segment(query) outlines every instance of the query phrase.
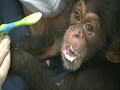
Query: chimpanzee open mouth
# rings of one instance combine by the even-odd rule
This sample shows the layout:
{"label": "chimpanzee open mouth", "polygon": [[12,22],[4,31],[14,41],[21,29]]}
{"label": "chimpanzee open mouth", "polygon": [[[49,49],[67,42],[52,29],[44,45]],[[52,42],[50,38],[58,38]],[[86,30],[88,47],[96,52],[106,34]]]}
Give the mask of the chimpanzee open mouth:
{"label": "chimpanzee open mouth", "polygon": [[78,55],[77,51],[73,48],[74,47],[68,44],[64,44],[63,47],[63,51],[62,51],[64,58],[72,62],[78,57]]}

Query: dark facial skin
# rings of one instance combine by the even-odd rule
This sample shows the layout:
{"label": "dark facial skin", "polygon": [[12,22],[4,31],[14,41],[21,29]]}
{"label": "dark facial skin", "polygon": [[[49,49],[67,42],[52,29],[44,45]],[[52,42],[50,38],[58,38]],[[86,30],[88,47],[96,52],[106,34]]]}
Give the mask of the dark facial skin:
{"label": "dark facial skin", "polygon": [[93,57],[96,52],[98,51],[98,47],[102,46],[100,45],[102,41],[101,37],[101,35],[103,39],[104,37],[102,35],[102,31],[100,27],[100,20],[99,16],[98,16],[94,13],[90,11],[89,10],[83,1],[80,1],[75,7],[71,15],[70,25],[68,29],[65,34],[64,39],[62,46],[62,51],[63,63],[65,68],[70,70],[73,71],[77,70],[81,65],[84,61],[88,60],[92,57]]}

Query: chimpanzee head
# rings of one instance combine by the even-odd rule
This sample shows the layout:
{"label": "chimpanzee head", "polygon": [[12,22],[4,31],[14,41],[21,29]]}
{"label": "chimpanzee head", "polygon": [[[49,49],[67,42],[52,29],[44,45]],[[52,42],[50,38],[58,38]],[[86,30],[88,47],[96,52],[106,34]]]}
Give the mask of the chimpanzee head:
{"label": "chimpanzee head", "polygon": [[[63,63],[66,69],[71,69],[69,70],[73,71],[77,70],[80,67],[83,62],[87,61],[93,57],[98,52],[104,49],[105,51],[104,47],[106,47],[108,43],[107,40],[109,38],[109,34],[110,30],[109,30],[111,26],[113,19],[111,19],[113,14],[111,12],[113,11],[112,8],[108,8],[111,7],[110,0],[80,0],[75,6],[71,14],[70,23],[70,25],[64,36],[64,40],[62,46],[62,53]],[[106,5],[107,4],[109,5]]]}

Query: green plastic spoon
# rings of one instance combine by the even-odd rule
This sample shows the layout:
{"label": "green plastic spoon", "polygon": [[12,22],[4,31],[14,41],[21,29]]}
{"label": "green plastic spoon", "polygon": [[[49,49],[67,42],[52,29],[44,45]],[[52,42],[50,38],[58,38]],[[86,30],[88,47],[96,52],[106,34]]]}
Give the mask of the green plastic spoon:
{"label": "green plastic spoon", "polygon": [[24,18],[18,21],[6,24],[2,24],[0,27],[0,33],[8,34],[13,28],[26,25],[32,25],[39,21],[42,16],[43,15],[39,12],[37,12],[32,14],[28,16],[27,16]]}

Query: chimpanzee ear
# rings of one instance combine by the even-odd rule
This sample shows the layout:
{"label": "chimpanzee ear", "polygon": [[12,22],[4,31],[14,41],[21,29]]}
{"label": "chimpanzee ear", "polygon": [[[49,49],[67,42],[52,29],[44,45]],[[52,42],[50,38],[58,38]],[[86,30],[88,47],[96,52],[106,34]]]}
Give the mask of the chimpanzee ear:
{"label": "chimpanzee ear", "polygon": [[107,52],[106,53],[106,58],[110,61],[114,63],[119,63],[120,61],[120,42],[117,42],[113,41],[108,48]]}

